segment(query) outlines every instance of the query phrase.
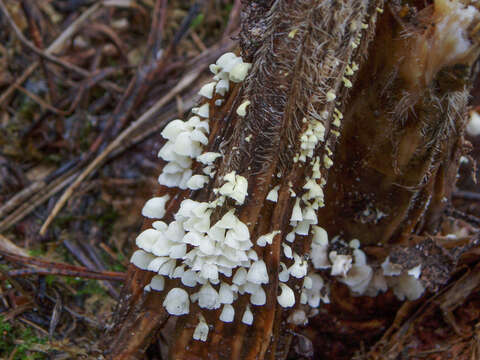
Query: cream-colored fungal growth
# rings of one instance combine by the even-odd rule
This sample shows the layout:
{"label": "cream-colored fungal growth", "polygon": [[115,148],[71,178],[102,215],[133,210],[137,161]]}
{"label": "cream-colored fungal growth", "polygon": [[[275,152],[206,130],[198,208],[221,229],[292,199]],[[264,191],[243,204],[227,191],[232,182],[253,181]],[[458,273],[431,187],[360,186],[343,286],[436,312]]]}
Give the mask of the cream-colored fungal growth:
{"label": "cream-colored fungal growth", "polygon": [[280,306],[287,308],[294,306],[295,302],[295,296],[293,290],[287,285],[283,283],[279,283],[279,284],[281,291],[280,295],[277,296],[277,300]]}
{"label": "cream-colored fungal growth", "polygon": [[163,305],[169,314],[178,316],[188,314],[189,312],[189,305],[190,303],[188,293],[184,290],[180,288],[174,288],[169,291],[164,301]]}
{"label": "cream-colored fungal growth", "polygon": [[[191,297],[181,286],[170,289],[162,304],[169,314],[179,316],[189,313],[190,301],[197,303],[200,308],[211,310],[222,308],[219,320],[232,323],[235,313],[233,304],[241,294],[250,294],[250,305],[260,306],[266,304],[266,294],[262,286],[270,281],[265,263],[260,259],[253,248],[248,227],[235,214],[235,206],[243,204],[248,193],[248,182],[244,177],[232,172],[224,176],[225,183],[215,192],[220,196],[209,202],[200,202],[188,199],[182,201],[171,222],[156,221],[136,238],[136,243],[139,248],[132,256],[131,261],[135,266],[155,273],[150,283],[145,287],[145,291],[164,291],[166,278],[174,279],[181,285],[192,289]],[[216,152],[202,152],[208,143],[209,127],[208,118],[213,110],[208,102],[192,109],[193,116],[186,121],[178,119],[171,121],[160,134],[167,140],[157,155],[167,162],[159,177],[159,183],[164,186],[195,190],[203,188],[216,173],[214,162],[223,155]],[[217,97],[226,95],[230,87],[229,81],[240,82],[244,80],[251,66],[233,53],[225,53],[209,68],[215,75],[212,82],[205,84],[198,93],[209,100],[215,98],[215,105],[220,106],[225,100]],[[148,200],[142,211],[143,216],[155,219],[162,219],[166,211],[165,206],[170,197],[166,195]],[[205,318],[201,316],[193,334],[194,340],[207,341],[209,330]],[[253,322],[253,313],[248,305],[242,316],[242,321],[250,326]],[[224,208],[227,203],[227,209],[217,222],[213,223],[211,217],[213,211],[218,208]],[[203,164],[202,174],[193,174],[191,169],[194,162]],[[260,240],[270,244],[276,233],[272,232]],[[240,115],[247,110],[248,101],[239,106]],[[228,203],[227,198],[234,199],[235,205]]]}
{"label": "cream-colored fungal growth", "polygon": [[397,298],[402,301],[406,299],[413,301],[419,299],[423,294],[425,289],[420,280],[406,273],[402,273],[400,276],[387,278],[387,282],[391,288],[393,288],[394,293]]}
{"label": "cream-colored fungal growth", "polygon": [[273,241],[273,239],[276,235],[281,233],[281,231],[279,230],[277,230],[261,236],[257,239],[257,245],[263,247],[267,245],[267,244],[271,245]]}
{"label": "cream-colored fungal growth", "polygon": [[141,249],[148,252],[151,252],[153,246],[156,242],[157,241],[159,232],[155,229],[146,229],[136,237],[136,245]]}
{"label": "cream-colored fungal growth", "polygon": [[209,105],[207,102],[199,107],[195,107],[191,110],[193,114],[200,116],[204,118],[208,118],[209,116]]}
{"label": "cream-colored fungal growth", "polygon": [[165,281],[164,277],[159,275],[155,275],[152,279],[148,286],[147,284],[148,290],[162,291],[163,289],[164,291]]}
{"label": "cream-colored fungal growth", "polygon": [[396,276],[400,275],[402,271],[402,267],[400,265],[396,264],[392,264],[389,259],[389,257],[388,256],[382,264],[383,274],[386,276]]}
{"label": "cream-colored fungal growth", "polygon": [[293,253],[293,257],[294,261],[293,265],[290,266],[288,270],[290,275],[296,278],[302,278],[306,276],[308,268],[308,264],[306,260],[299,255],[295,253]]}
{"label": "cream-colored fungal growth", "polygon": [[143,270],[147,270],[150,262],[155,259],[155,256],[146,252],[142,250],[136,250],[132,255],[130,262],[136,266],[137,267]]}
{"label": "cream-colored fungal growth", "polygon": [[323,160],[324,160],[324,164],[325,168],[329,169],[333,164],[333,161],[326,155],[324,155]]}
{"label": "cream-colored fungal growth", "polygon": [[164,217],[165,213],[165,208],[166,202],[170,199],[169,195],[165,195],[160,197],[155,197],[147,201],[142,210],[142,215],[145,217],[149,218],[160,219]]}
{"label": "cream-colored fungal growth", "polygon": [[326,95],[326,100],[327,102],[331,102],[335,100],[336,98],[336,94],[334,90],[329,90]]}
{"label": "cream-colored fungal growth", "polygon": [[225,184],[218,189],[218,192],[222,195],[229,197],[235,200],[239,206],[243,204],[247,195],[248,186],[248,182],[245,177],[240,175],[236,175],[236,171],[234,171],[224,176]]}
{"label": "cream-colored fungal growth", "polygon": [[336,250],[329,253],[329,258],[332,263],[331,271],[331,275],[334,276],[346,276],[346,275],[351,268],[352,266],[352,262],[353,260],[351,255],[347,255],[337,254]]}
{"label": "cream-colored fungal growth", "polygon": [[219,95],[224,96],[229,90],[229,81],[225,79],[223,79],[219,81],[216,86],[216,90],[215,90]]}
{"label": "cream-colored fungal growth", "polygon": [[[327,258],[328,246],[328,240],[326,232],[318,226],[313,227],[312,247],[310,255],[314,269],[330,269],[330,275],[336,277],[338,281],[349,287],[350,291],[357,295],[377,296],[380,292],[384,292],[391,288],[399,300],[415,300],[422,296],[425,289],[420,279],[421,271],[421,264],[405,271],[399,264],[391,263],[388,256],[378,269],[374,269],[368,262],[366,254],[360,249],[361,243],[356,239],[351,240],[348,245],[353,255],[340,254],[336,251],[331,251]],[[318,306],[318,295],[311,293],[321,283],[323,287],[323,279],[317,274],[309,274],[305,279],[301,299],[302,304],[309,303],[312,307]],[[315,297],[311,305],[309,299],[310,297]],[[311,289],[308,279],[312,280]],[[334,242],[339,240],[334,238]]]}
{"label": "cream-colored fungal growth", "polygon": [[349,287],[352,292],[359,294],[364,294],[369,286],[370,283],[373,277],[373,269],[369,266],[365,264],[360,264],[355,263],[351,267],[347,274],[338,280],[343,283]]}
{"label": "cream-colored fungal growth", "polygon": [[212,99],[216,84],[218,83],[216,82],[211,82],[204,85],[203,85],[198,94],[209,99]]}
{"label": "cream-colored fungal growth", "polygon": [[300,207],[300,198],[297,198],[294,205],[291,216],[290,221],[302,221],[303,219],[302,215],[302,211]]}
{"label": "cream-colored fungal growth", "polygon": [[201,163],[205,165],[210,165],[218,158],[222,156],[220,153],[212,152],[205,152],[197,157],[196,160]]}
{"label": "cream-colored fungal growth", "polygon": [[322,300],[325,304],[330,302],[328,297],[323,278],[319,274],[315,273],[309,273],[308,278],[311,279],[311,287],[309,288],[304,287],[301,294],[301,304],[307,304],[313,308],[317,308],[320,304]]}
{"label": "cream-colored fungal growth", "polygon": [[325,132],[325,128],[323,124],[319,121],[315,119],[310,119],[304,118],[304,122],[308,122],[308,125],[306,131],[300,135],[300,153],[294,158],[294,162],[300,161],[305,163],[307,159],[313,157],[315,149],[319,143],[324,141]]}
{"label": "cream-colored fungal growth", "polygon": [[288,269],[285,264],[286,263],[280,262],[281,271],[279,273],[279,281],[283,282],[287,282],[289,279],[290,274],[289,273]]}
{"label": "cream-colored fungal growth", "polygon": [[193,175],[187,182],[187,187],[192,190],[197,190],[203,188],[205,184],[206,184],[210,181],[209,180],[208,176],[202,175]]}
{"label": "cream-colored fungal growth", "polygon": [[267,195],[266,200],[274,202],[277,202],[278,200],[278,193],[280,186],[278,185],[271,190],[269,192]]}
{"label": "cream-colored fungal growth", "polygon": [[232,68],[232,69],[229,74],[229,80],[236,83],[242,82],[246,77],[249,69],[251,68],[251,64],[242,62],[237,64]]}
{"label": "cream-colored fungal growth", "polygon": [[352,86],[352,82],[348,79],[344,77],[343,76],[342,80],[344,84],[345,87],[347,88],[351,88]]}
{"label": "cream-colored fungal growth", "polygon": [[158,179],[160,184],[169,187],[179,186],[182,190],[187,188],[187,183],[192,175],[191,165],[193,160],[202,153],[203,147],[208,141],[207,135],[209,131],[208,120],[202,120],[197,116],[193,116],[188,121],[174,120],[165,127],[161,134],[164,138],[168,140],[158,153],[159,157],[168,162],[164,167]]}
{"label": "cream-colored fungal growth", "polygon": [[228,304],[224,305],[221,313],[219,319],[223,322],[233,322],[235,313],[234,307],[232,305]]}
{"label": "cream-colored fungal growth", "polygon": [[308,319],[306,314],[304,310],[296,310],[292,312],[287,319],[287,322],[298,326],[304,326],[308,323]]}
{"label": "cream-colored fungal growth", "polygon": [[407,271],[407,274],[417,279],[420,277],[421,273],[421,264],[414,267]]}
{"label": "cream-colored fungal growth", "polygon": [[470,136],[476,136],[480,135],[480,115],[475,111],[471,111],[470,114],[470,118],[468,124],[467,122],[466,131]]}
{"label": "cream-colored fungal growth", "polygon": [[255,284],[267,284],[269,280],[266,265],[263,260],[258,260],[252,264],[247,274],[247,281],[248,281]]}
{"label": "cream-colored fungal growth", "polygon": [[193,334],[193,339],[205,342],[207,340],[209,329],[209,327],[205,319],[201,314],[199,317],[199,322],[196,327]]}
{"label": "cream-colored fungal growth", "polygon": [[236,111],[237,115],[242,116],[240,117],[245,117],[246,115],[246,110],[249,105],[250,105],[250,101],[249,100],[245,100],[241,105],[239,105]]}
{"label": "cream-colored fungal growth", "polygon": [[313,231],[312,242],[310,256],[314,269],[328,269],[331,265],[328,256],[328,235],[326,231],[322,228],[318,226],[312,226]]}
{"label": "cream-colored fungal growth", "polygon": [[253,312],[252,314],[249,304],[248,306],[247,304],[246,309],[242,317],[242,323],[246,324],[247,325],[252,325],[254,319],[253,318]]}

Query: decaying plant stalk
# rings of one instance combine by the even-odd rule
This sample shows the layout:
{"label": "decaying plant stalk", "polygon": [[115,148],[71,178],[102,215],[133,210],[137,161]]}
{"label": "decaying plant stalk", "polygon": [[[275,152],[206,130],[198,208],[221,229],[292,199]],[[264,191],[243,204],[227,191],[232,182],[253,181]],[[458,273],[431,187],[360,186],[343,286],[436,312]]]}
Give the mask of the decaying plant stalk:
{"label": "decaying plant stalk", "polygon": [[[131,266],[113,326],[104,340],[106,359],[140,359],[146,348],[163,331],[169,342],[169,359],[286,359],[298,326],[311,322],[306,333],[312,340],[329,332],[330,346],[323,341],[320,351],[330,358],[339,358],[332,345],[341,340],[340,326],[358,343],[367,330],[386,323],[364,318],[375,302],[349,299],[334,303],[348,288],[335,282],[334,276],[358,294],[376,295],[391,286],[398,297],[417,298],[393,277],[400,276],[417,289],[437,286],[447,280],[436,278],[435,270],[443,265],[421,263],[422,249],[442,248],[423,245],[421,235],[437,231],[454,182],[463,145],[463,133],[470,81],[477,73],[479,12],[474,6],[458,1],[438,0],[426,5],[422,2],[394,1],[385,6],[382,0],[298,1],[255,1],[245,5],[240,43],[242,59],[230,56],[226,66],[220,61],[210,69],[216,74],[215,83],[200,92],[208,101],[195,110],[198,120],[172,126],[161,133],[169,140],[158,155],[176,165],[188,154],[194,167],[177,170],[175,181],[164,168],[157,200],[161,204],[163,223],[146,220],[144,234],[167,231],[167,224],[183,224],[182,236],[202,231],[202,240],[174,243],[187,253],[169,260],[163,252],[155,253],[156,239],[147,245],[143,234],[136,255],[153,262],[156,255],[173,266],[170,274],[162,274],[162,265],[155,269],[160,275]],[[242,261],[208,263],[209,250],[202,249],[203,242],[213,238],[212,229],[222,229],[216,246],[223,246],[224,238],[239,231],[226,218],[248,228],[247,248],[249,258]],[[198,131],[209,137],[201,150],[177,147],[179,136],[202,138]],[[402,256],[393,257],[392,246],[418,250],[417,263],[402,263]],[[322,329],[316,320],[333,318],[339,308],[346,313],[337,326]],[[450,273],[459,256],[438,257]],[[216,292],[220,286],[233,289],[233,299],[226,300]],[[187,214],[186,205],[202,209],[198,219]],[[173,303],[168,294],[185,294],[185,303]],[[193,285],[185,286],[184,272],[196,273]],[[328,302],[329,283],[331,303],[318,315],[318,301]],[[210,218],[205,232],[197,228],[204,217]],[[235,278],[242,269],[248,275],[245,283]],[[200,119],[206,118],[208,131],[198,128]],[[391,292],[377,297],[392,304]],[[217,91],[225,76],[229,90]],[[203,162],[200,153],[213,155],[211,161]],[[374,284],[375,278],[385,282],[385,276],[392,277],[388,283]],[[330,236],[330,244],[325,243],[323,228]],[[238,76],[237,72],[248,69],[248,76]],[[367,309],[355,309],[355,304],[363,304]],[[267,273],[255,270],[262,264]],[[144,292],[146,286],[159,291]],[[232,267],[230,274],[224,263]]]}

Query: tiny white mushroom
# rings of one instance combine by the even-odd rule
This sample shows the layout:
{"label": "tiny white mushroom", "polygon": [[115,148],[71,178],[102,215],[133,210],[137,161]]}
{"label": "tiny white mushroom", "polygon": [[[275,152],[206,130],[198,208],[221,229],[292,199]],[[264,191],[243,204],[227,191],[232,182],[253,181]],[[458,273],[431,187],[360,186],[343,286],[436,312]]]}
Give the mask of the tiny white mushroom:
{"label": "tiny white mushroom", "polygon": [[188,293],[184,290],[180,288],[174,288],[169,291],[164,301],[163,305],[169,314],[178,316],[190,313],[189,312],[189,306],[190,302],[189,300]]}
{"label": "tiny white mushroom", "polygon": [[267,234],[261,235],[257,240],[257,245],[263,247],[267,245],[265,244],[272,244],[273,240],[273,239],[276,235],[281,233],[280,229],[275,231],[273,231]]}
{"label": "tiny white mushroom", "polygon": [[156,257],[153,255],[146,252],[142,250],[138,250],[133,253],[131,258],[130,261],[132,263],[137,267],[143,270],[148,270],[148,266]]}
{"label": "tiny white mushroom", "polygon": [[303,326],[307,324],[308,323],[308,319],[306,314],[304,310],[294,310],[287,319],[287,322],[298,326],[302,325]]}
{"label": "tiny white mushroom", "polygon": [[155,197],[147,201],[142,209],[142,215],[148,218],[152,218],[159,219],[163,218],[165,214],[165,205],[168,200],[169,200],[170,196],[168,194],[160,197]]}
{"label": "tiny white mushroom", "polygon": [[197,190],[203,188],[205,184],[209,182],[209,177],[204,175],[193,175],[187,182],[187,187],[192,190]]}
{"label": "tiny white mushroom", "polygon": [[290,275],[288,270],[286,266],[283,262],[280,262],[280,264],[282,271],[279,272],[279,280],[282,282],[287,282],[289,278]]}
{"label": "tiny white mushroom", "polygon": [[136,237],[136,244],[139,248],[144,250],[148,252],[151,252],[154,245],[157,241],[161,234],[160,232],[154,229],[147,229],[142,232]]}
{"label": "tiny white mushroom", "polygon": [[220,286],[219,293],[219,299],[220,303],[225,304],[232,304],[234,300],[234,295],[230,285],[226,284],[227,283],[222,282]]}
{"label": "tiny white mushroom", "polygon": [[198,94],[205,97],[209,99],[212,99],[214,89],[215,89],[216,82],[211,82],[204,85],[203,85]]}
{"label": "tiny white mushroom", "polygon": [[308,268],[308,263],[302,257],[295,253],[293,253],[294,260],[294,264],[288,269],[290,274],[291,275],[296,278],[302,278],[306,276]]}
{"label": "tiny white mushroom", "polygon": [[205,103],[199,107],[192,108],[192,113],[200,116],[204,118],[208,118],[209,116],[209,103]]}
{"label": "tiny white mushroom", "polygon": [[335,100],[336,99],[336,95],[334,91],[333,90],[329,90],[326,95],[326,98],[327,102],[331,102]]}
{"label": "tiny white mushroom", "polygon": [[161,291],[165,288],[164,287],[165,282],[164,277],[159,275],[155,275],[152,279],[149,285],[152,290]]}
{"label": "tiny white mushroom", "polygon": [[277,298],[279,305],[285,308],[292,307],[295,303],[295,296],[293,291],[290,287],[283,283],[279,283],[279,285],[281,289],[281,293]]}
{"label": "tiny white mushroom", "polygon": [[336,251],[332,251],[329,255],[330,259],[332,263],[331,274],[333,276],[346,276],[346,275],[352,266],[352,260],[353,260],[351,255],[338,255]]}
{"label": "tiny white mushroom", "polygon": [[242,318],[241,322],[247,325],[252,325],[253,321],[253,313],[252,313],[250,308],[248,304],[242,317]]}
{"label": "tiny white mushroom", "polygon": [[207,340],[209,329],[209,327],[204,318],[201,314],[200,316],[199,322],[197,325],[194,331],[193,335],[193,339],[195,340],[199,340],[204,342]]}
{"label": "tiny white mushroom", "polygon": [[226,79],[221,79],[216,86],[216,93],[217,93],[222,96],[223,96],[228,92],[229,88],[229,81]]}
{"label": "tiny white mushroom", "polygon": [[475,111],[471,111],[470,114],[470,119],[467,124],[466,128],[466,132],[471,136],[476,136],[480,135],[480,115]]}
{"label": "tiny white mushroom", "polygon": [[218,293],[210,284],[209,282],[206,282],[201,288],[199,292],[198,293],[198,303],[201,308],[212,309],[218,309],[220,306],[219,294]]}
{"label": "tiny white mushroom", "polygon": [[235,311],[233,306],[229,304],[225,304],[227,305],[224,305],[221,313],[219,319],[223,322],[233,322],[234,318]]}
{"label": "tiny white mushroom", "polygon": [[267,284],[269,280],[268,274],[265,262],[263,260],[259,260],[254,262],[253,262],[247,274],[247,281],[251,282],[255,284]]}
{"label": "tiny white mushroom", "polygon": [[219,57],[216,62],[216,66],[217,65],[222,68],[226,67],[226,65],[227,65],[236,59],[238,57],[232,52],[227,52]]}
{"label": "tiny white mushroom", "polygon": [[402,270],[402,269],[401,265],[392,263],[390,261],[388,256],[383,263],[381,265],[383,272],[384,276],[397,276],[401,274]]}
{"label": "tiny white mushroom", "polygon": [[255,290],[251,295],[250,299],[250,303],[253,305],[260,306],[265,305],[266,301],[266,294],[264,290],[261,286],[258,286]]}
{"label": "tiny white mushroom", "polygon": [[244,284],[247,280],[247,272],[245,268],[241,267],[235,272],[234,278],[233,276],[232,282],[236,285],[240,286]]}
{"label": "tiny white mushroom", "polygon": [[412,276],[416,279],[418,279],[420,277],[421,273],[421,264],[418,265],[408,270],[408,275]]}
{"label": "tiny white mushroom", "polygon": [[291,216],[290,221],[301,221],[303,220],[301,207],[300,206],[300,198],[297,198],[294,205]]}
{"label": "tiny white mushroom", "polygon": [[205,165],[209,165],[213,163],[217,158],[223,156],[219,153],[213,152],[205,152],[197,157],[196,160],[200,162]]}
{"label": "tiny white mushroom", "polygon": [[278,191],[280,187],[281,186],[277,185],[271,190],[270,191],[267,195],[266,200],[272,201],[273,202],[277,202],[278,200]]}
{"label": "tiny white mushroom", "polygon": [[248,63],[241,62],[241,63],[236,64],[231,70],[229,74],[229,79],[234,82],[238,83],[244,80],[252,64]]}
{"label": "tiny white mushroom", "polygon": [[239,105],[236,111],[237,115],[241,116],[239,117],[244,117],[246,114],[246,110],[249,105],[250,105],[250,101],[249,100],[245,100],[241,105]]}
{"label": "tiny white mushroom", "polygon": [[282,245],[285,257],[292,259],[293,257],[292,248],[288,245],[284,243],[282,243]]}

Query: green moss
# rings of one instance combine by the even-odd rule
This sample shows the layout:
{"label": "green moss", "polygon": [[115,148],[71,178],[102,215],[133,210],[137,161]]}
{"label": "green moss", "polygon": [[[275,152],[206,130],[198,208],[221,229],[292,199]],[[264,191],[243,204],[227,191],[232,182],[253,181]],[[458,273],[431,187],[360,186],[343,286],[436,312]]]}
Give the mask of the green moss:
{"label": "green moss", "polygon": [[191,26],[192,29],[198,26],[203,23],[204,19],[204,15],[205,14],[201,13],[192,21]]}
{"label": "green moss", "polygon": [[15,352],[13,359],[14,360],[47,359],[47,355],[34,350],[35,345],[45,344],[47,339],[36,336],[30,328],[26,328],[19,326],[14,326],[7,322],[4,317],[0,315],[0,358],[6,358]]}
{"label": "green moss", "polygon": [[105,296],[107,295],[104,289],[99,285],[97,281],[93,280],[87,280],[82,287],[77,293],[79,295],[93,295],[95,294]]}

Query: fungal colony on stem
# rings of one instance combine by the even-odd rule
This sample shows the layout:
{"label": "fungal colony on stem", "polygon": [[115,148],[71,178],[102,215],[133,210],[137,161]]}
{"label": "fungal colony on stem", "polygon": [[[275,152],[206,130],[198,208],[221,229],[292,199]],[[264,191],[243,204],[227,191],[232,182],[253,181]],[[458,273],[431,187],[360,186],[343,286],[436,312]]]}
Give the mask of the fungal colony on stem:
{"label": "fungal colony on stem", "polygon": [[[318,119],[303,119],[307,129],[299,137],[299,151],[291,161],[310,166],[310,173],[297,195],[290,185],[289,190],[294,203],[290,218],[291,231],[284,234],[279,228],[252,239],[248,227],[236,215],[237,208],[247,200],[249,184],[245,177],[232,171],[222,177],[222,184],[213,190],[215,200],[204,202],[185,198],[169,223],[162,221],[166,214],[166,205],[171,198],[168,194],[147,200],[141,215],[156,220],[136,238],[137,249],[131,257],[131,262],[140,269],[155,272],[151,282],[145,287],[145,291],[164,291],[167,278],[176,280],[178,286],[169,289],[162,304],[169,315],[180,316],[190,313],[191,303],[197,303],[201,309],[210,310],[221,309],[219,319],[229,324],[236,318],[248,326],[255,321],[253,307],[265,305],[267,299],[264,286],[272,282],[266,264],[254,248],[268,248],[278,237],[282,245],[277,301],[280,307],[293,309],[288,321],[297,324],[304,324],[308,321],[304,305],[316,309],[322,301],[329,303],[327,273],[346,285],[354,294],[375,296],[391,287],[399,298],[416,299],[424,292],[419,279],[421,268],[417,267],[406,272],[395,268],[387,259],[377,270],[370,266],[358,240],[347,243],[337,237],[329,242],[327,232],[318,225],[317,210],[324,205],[323,188],[326,182],[320,171],[333,166],[332,153],[328,147],[322,157],[315,152],[325,140],[325,125]],[[216,173],[216,162],[223,157],[219,152],[203,151],[209,142],[209,117],[212,113],[211,104],[221,104],[231,87],[231,83],[240,83],[245,80],[251,65],[232,53],[225,53],[209,68],[214,75],[213,81],[205,84],[198,93],[210,101],[192,109],[193,116],[186,121],[177,119],[170,122],[161,133],[166,142],[157,155],[166,162],[158,179],[160,185],[196,191],[208,185]],[[308,256],[297,254],[291,246],[298,236],[312,236],[312,245]],[[198,322],[192,336],[196,340],[206,342],[210,328],[203,315],[198,313]],[[279,197],[280,185],[271,186],[265,200],[276,204]],[[245,100],[235,109],[238,117],[245,117],[250,109],[250,101]],[[249,304],[240,309],[233,305],[241,295],[249,296]],[[298,300],[290,281],[301,281],[301,291]],[[343,115],[335,108],[333,117],[335,126],[339,127]],[[359,68],[355,63],[346,67],[345,76],[351,76]],[[336,93],[331,89],[325,96],[325,102],[335,101]],[[213,212],[220,209],[224,211],[216,222],[212,218]],[[343,86],[351,88],[351,81],[344,77]],[[194,165],[202,172],[194,175]]]}

